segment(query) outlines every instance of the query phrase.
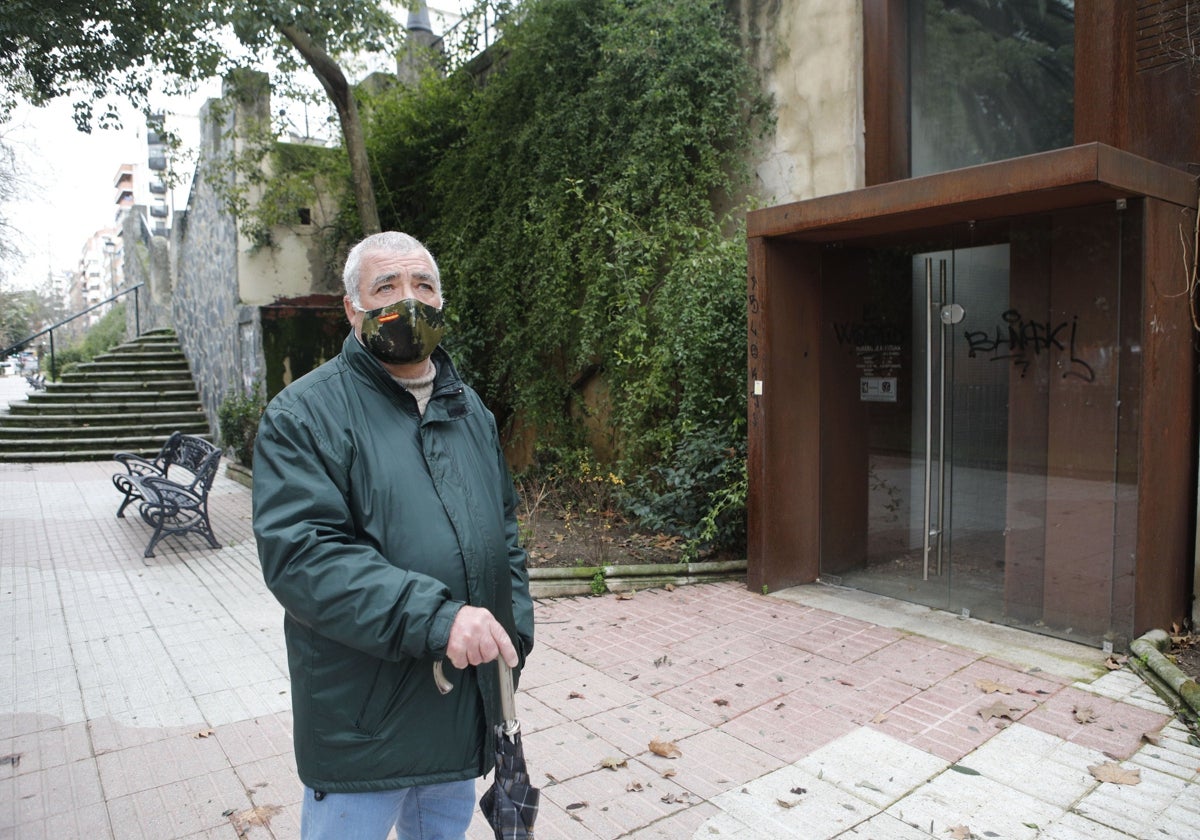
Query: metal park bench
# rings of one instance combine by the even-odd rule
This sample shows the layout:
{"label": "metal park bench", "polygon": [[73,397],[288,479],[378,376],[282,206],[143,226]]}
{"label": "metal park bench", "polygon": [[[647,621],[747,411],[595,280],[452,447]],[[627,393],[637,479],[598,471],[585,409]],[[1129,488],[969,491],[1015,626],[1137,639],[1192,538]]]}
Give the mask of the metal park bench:
{"label": "metal park bench", "polygon": [[126,472],[112,475],[113,484],[125,496],[117,511],[117,518],[124,518],[125,508],[136,500],[141,518],[155,530],[144,553],[144,557],[153,557],[154,546],[166,535],[193,532],[205,537],[212,549],[220,547],[211,527],[207,506],[208,494],[216,475],[222,453],[219,448],[199,437],[173,432],[154,459],[146,459],[132,453],[120,452],[112,456],[125,467]]}

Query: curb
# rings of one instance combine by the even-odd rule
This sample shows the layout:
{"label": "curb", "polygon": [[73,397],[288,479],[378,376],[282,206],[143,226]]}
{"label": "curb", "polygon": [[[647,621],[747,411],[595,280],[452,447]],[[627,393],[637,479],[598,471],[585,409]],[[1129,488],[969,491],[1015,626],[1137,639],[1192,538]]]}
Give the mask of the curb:
{"label": "curb", "polygon": [[1200,687],[1195,680],[1187,676],[1162,653],[1170,647],[1170,636],[1163,630],[1157,629],[1148,632],[1131,643],[1130,650],[1135,655],[1128,660],[1133,670],[1145,679],[1173,710],[1183,712],[1195,724],[1200,718]]}
{"label": "curb", "polygon": [[746,572],[746,560],[664,564],[587,566],[558,568],[529,568],[531,594],[535,598],[543,598],[628,592],[671,585],[682,585],[743,579]]}

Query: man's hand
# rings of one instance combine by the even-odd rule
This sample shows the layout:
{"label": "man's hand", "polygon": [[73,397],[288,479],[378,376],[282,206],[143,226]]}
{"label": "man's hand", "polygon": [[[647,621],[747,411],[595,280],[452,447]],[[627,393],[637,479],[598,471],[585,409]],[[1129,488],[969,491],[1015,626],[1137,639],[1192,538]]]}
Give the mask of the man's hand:
{"label": "man's hand", "polygon": [[457,669],[463,669],[470,665],[477,665],[501,658],[511,667],[519,665],[519,657],[506,631],[487,609],[463,605],[459,610],[452,624],[445,655]]}

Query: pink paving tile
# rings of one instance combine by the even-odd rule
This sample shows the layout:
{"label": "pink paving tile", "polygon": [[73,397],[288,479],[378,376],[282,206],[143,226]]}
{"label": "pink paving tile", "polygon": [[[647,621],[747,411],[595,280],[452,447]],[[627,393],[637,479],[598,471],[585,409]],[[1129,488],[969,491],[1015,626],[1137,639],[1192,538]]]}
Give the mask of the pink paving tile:
{"label": "pink paving tile", "polygon": [[642,756],[640,760],[661,772],[674,771],[673,781],[702,799],[708,799],[778,769],[782,763],[778,758],[745,742],[725,731],[708,729],[674,742],[682,753],[678,758],[668,759],[652,754]]}
{"label": "pink paving tile", "polygon": [[979,658],[976,654],[931,640],[912,637],[903,637],[865,657],[856,664],[860,667],[872,668],[895,679],[918,688],[926,688],[971,664]]}
{"label": "pink paving tile", "polygon": [[606,673],[627,683],[629,687],[647,696],[656,696],[671,689],[685,684],[695,679],[712,673],[718,669],[711,663],[687,657],[682,657],[672,652],[668,652],[651,659],[634,659],[606,669]]}
{"label": "pink paving tile", "polygon": [[[954,762],[987,740],[1012,721],[1021,720],[1062,686],[1042,676],[1025,673],[997,661],[981,660],[972,663],[890,709],[880,717],[872,720],[871,726],[902,741]],[[1007,717],[981,715],[980,711],[1001,702],[1008,711]],[[979,683],[983,679],[1009,689],[1009,693],[985,690]]]}
{"label": "pink paving tile", "polygon": [[214,732],[213,736],[221,746],[229,760],[230,765],[236,767],[271,757],[284,756],[291,758],[293,748],[291,720],[291,713],[275,715],[237,722],[218,727]]}
{"label": "pink paving tile", "polygon": [[572,778],[594,771],[608,758],[626,758],[614,745],[577,723],[568,723],[537,732],[532,732],[523,738],[524,749],[531,780],[538,787],[552,783],[562,783]]}
{"label": "pink paving tile", "polygon": [[543,788],[542,796],[569,814],[573,814],[583,826],[600,838],[617,838],[633,830],[680,812],[700,803],[700,799],[670,779],[662,777],[658,771],[636,760],[630,760],[626,766],[614,770],[600,769],[559,784]]}
{"label": "pink paving tile", "polygon": [[722,725],[719,730],[758,750],[774,757],[784,764],[791,764],[853,729],[854,725],[837,715],[815,707],[780,700],[756,708]]}
{"label": "pink paving tile", "polygon": [[619,708],[589,717],[580,722],[583,726],[617,748],[624,756],[637,756],[649,751],[649,745],[653,740],[676,741],[695,734],[706,728],[705,724],[656,699],[647,697]]}
{"label": "pink paving tile", "polygon": [[715,727],[749,710],[801,688],[830,673],[834,663],[784,645],[773,644],[754,655],[658,695],[659,699]]}
{"label": "pink paving tile", "polygon": [[540,687],[520,694],[527,694],[540,701],[570,720],[578,720],[641,700],[647,695],[631,687],[628,681],[619,681],[598,671],[592,671],[575,680],[569,680]]}
{"label": "pink paving tile", "polygon": [[840,616],[832,616],[830,620],[818,626],[813,627],[785,640],[785,643],[843,663],[853,663],[901,639],[903,635],[897,631],[854,619]]}
{"label": "pink paving tile", "polygon": [[698,660],[709,663],[715,667],[724,667],[762,651],[769,645],[769,641],[759,635],[727,626],[721,626],[701,632],[697,632],[670,646],[670,655]]}
{"label": "pink paving tile", "polygon": [[[1170,719],[1169,717],[1093,694],[1073,687],[1066,687],[1040,705],[1037,709],[1022,718],[1022,723],[1075,744],[1098,750],[1118,759],[1128,759],[1141,745],[1143,734],[1160,730]],[[1081,722],[1077,716],[1077,710],[1086,718],[1091,718],[1090,722]]]}
{"label": "pink paving tile", "polygon": [[575,680],[592,671],[591,667],[545,644],[536,644],[520,674],[518,690],[525,691],[567,680]]}
{"label": "pink paving tile", "polygon": [[839,670],[821,675],[810,683],[790,693],[785,699],[804,702],[838,715],[855,724],[863,725],[914,696],[917,690],[910,685],[873,673],[868,669],[844,666]]}

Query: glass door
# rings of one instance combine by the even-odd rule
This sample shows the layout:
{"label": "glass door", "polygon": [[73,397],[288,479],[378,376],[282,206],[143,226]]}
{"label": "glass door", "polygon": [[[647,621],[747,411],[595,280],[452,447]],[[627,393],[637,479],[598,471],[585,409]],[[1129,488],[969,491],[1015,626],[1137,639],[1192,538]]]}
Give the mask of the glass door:
{"label": "glass door", "polygon": [[831,245],[822,256],[821,317],[821,579],[960,614],[1086,641],[1120,634],[1129,619],[1112,608],[1132,562],[1132,518],[1136,461],[1138,314],[1137,285],[1121,283],[1123,255],[1136,246],[1138,233],[1110,204],[990,225],[984,234],[965,224],[946,237],[900,246]]}

